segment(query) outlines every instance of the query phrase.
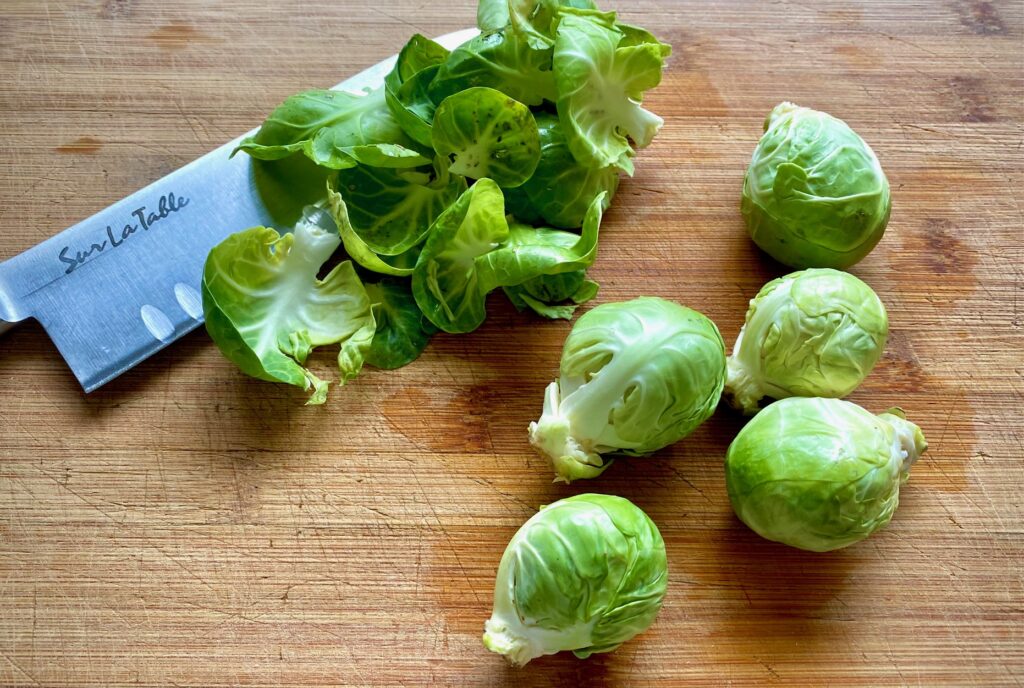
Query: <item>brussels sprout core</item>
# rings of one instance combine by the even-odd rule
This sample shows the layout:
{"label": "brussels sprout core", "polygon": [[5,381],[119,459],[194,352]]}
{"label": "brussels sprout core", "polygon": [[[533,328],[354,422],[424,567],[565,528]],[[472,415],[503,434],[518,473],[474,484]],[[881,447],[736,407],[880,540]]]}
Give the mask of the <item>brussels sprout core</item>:
{"label": "brussels sprout core", "polygon": [[910,469],[920,456],[927,450],[928,445],[922,430],[916,425],[906,420],[904,411],[896,406],[879,415],[880,419],[885,421],[891,425],[895,431],[895,440],[898,445],[894,452],[902,457],[901,471],[905,480]]}
{"label": "brussels sprout core", "polygon": [[610,463],[605,461],[597,452],[585,450],[573,436],[570,421],[559,413],[560,389],[558,381],[552,383],[546,388],[543,412],[540,420],[529,424],[530,442],[542,454],[550,459],[556,474],[555,482],[563,481],[568,483],[574,480],[598,477]]}
{"label": "brussels sprout core", "polygon": [[509,585],[503,585],[501,590],[496,590],[494,610],[491,617],[485,624],[483,643],[488,650],[505,656],[513,666],[521,667],[537,657],[553,653],[549,648],[569,649],[588,646],[593,633],[593,627],[597,620],[557,630],[550,630],[525,626],[518,617],[512,601],[512,592]]}

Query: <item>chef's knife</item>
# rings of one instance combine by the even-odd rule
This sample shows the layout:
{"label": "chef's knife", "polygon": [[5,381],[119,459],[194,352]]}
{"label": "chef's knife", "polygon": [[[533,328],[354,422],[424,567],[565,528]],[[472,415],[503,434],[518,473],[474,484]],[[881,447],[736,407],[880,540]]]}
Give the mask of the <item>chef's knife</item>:
{"label": "chef's knife", "polygon": [[[272,214],[259,195],[251,157],[241,154],[230,159],[230,153],[249,132],[36,246],[0,264],[0,334],[24,319],[35,318],[41,323],[87,393],[94,390],[200,325],[203,320],[200,287],[203,265],[209,250],[229,234],[257,225],[272,226]],[[380,87],[398,56],[393,56],[334,87],[354,92]],[[474,37],[477,30],[469,29],[445,35],[436,40],[451,49]]]}

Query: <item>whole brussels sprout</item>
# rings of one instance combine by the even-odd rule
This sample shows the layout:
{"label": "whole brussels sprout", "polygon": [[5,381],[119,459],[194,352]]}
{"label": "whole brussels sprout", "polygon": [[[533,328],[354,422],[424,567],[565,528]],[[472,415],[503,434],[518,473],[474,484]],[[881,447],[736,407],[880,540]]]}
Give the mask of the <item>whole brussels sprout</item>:
{"label": "whole brussels sprout", "polygon": [[765,121],[765,132],[755,151],[744,181],[741,209],[749,234],[758,246],[778,261],[795,268],[823,267],[844,268],[855,264],[868,254],[882,237],[892,209],[889,184],[873,151],[846,123],[825,113],[787,103],[778,104]]}
{"label": "whole brussels sprout", "polygon": [[898,408],[876,416],[855,404],[837,399],[792,397],[768,405],[743,428],[728,449],[725,465],[727,490],[737,516],[762,537],[805,550],[823,552],[847,546],[864,539],[889,522],[898,504],[900,485],[907,480],[910,467],[928,447],[923,434]]}
{"label": "whole brussels sprout", "polygon": [[725,347],[716,325],[701,313],[661,298],[643,297],[631,301],[603,304],[581,316],[565,341],[558,379],[547,387],[542,416],[529,427],[531,444],[552,462],[559,481],[598,477],[611,463],[600,454],[646,455],[684,438],[712,414],[718,404],[725,381]]}
{"label": "whole brussels sprout", "polygon": [[750,302],[745,321],[727,363],[728,373],[724,395],[730,405],[748,415],[758,413],[760,400],[765,396],[778,399],[794,396],[843,397],[853,391],[869,373],[879,359],[887,339],[888,323],[884,306],[871,288],[853,275],[830,269],[809,269],[784,276],[767,283]]}
{"label": "whole brussels sprout", "polygon": [[659,611],[667,586],[667,563],[665,547],[657,527],[644,512],[626,499],[608,495],[584,494],[552,503],[530,518],[512,538],[501,560],[496,579],[493,615],[485,624],[484,645],[519,667],[539,656],[570,650],[579,658],[612,650],[649,627]]}

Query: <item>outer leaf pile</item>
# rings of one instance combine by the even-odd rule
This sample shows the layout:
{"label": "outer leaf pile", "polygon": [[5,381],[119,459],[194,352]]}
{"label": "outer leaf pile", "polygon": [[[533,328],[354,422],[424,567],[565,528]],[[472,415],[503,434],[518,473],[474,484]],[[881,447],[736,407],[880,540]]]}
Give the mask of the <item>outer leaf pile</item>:
{"label": "outer leaf pile", "polygon": [[[617,22],[615,14],[599,12],[590,0],[481,0],[478,15],[480,35],[451,51],[420,35],[410,38],[381,88],[361,94],[316,90],[294,95],[273,111],[256,134],[237,148],[267,164],[302,155],[327,173],[327,187],[290,236],[259,227],[233,235],[212,250],[204,272],[203,293],[209,332],[224,354],[250,375],[312,389],[310,404],[325,401],[327,385],[304,367],[312,347],[340,344],[343,382],[356,375],[364,360],[387,370],[407,365],[419,355],[435,331],[471,332],[485,321],[487,294],[500,288],[519,310],[530,310],[543,317],[570,319],[577,305],[594,298],[599,287],[584,274],[595,258],[601,217],[616,191],[620,172],[632,174],[635,148],[648,145],[662,122],[639,105],[644,91],[657,85],[670,48],[645,31]],[[349,258],[321,281],[316,276],[339,244]]]}

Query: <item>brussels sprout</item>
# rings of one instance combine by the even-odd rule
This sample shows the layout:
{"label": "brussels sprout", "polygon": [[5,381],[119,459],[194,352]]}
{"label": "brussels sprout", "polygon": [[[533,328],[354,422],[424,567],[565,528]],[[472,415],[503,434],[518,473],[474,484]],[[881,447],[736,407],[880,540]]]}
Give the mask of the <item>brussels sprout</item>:
{"label": "brussels sprout", "polygon": [[758,246],[778,261],[795,268],[823,267],[844,268],[855,264],[867,255],[881,239],[890,215],[891,201],[889,184],[872,149],[844,122],[825,113],[787,103],[777,105],[765,122],[765,132],[755,151],[744,181],[741,208],[749,234]]}
{"label": "brussels sprout", "polygon": [[760,400],[766,396],[777,399],[795,396],[843,397],[853,391],[869,373],[881,355],[887,338],[888,326],[885,308],[870,286],[850,274],[830,269],[808,269],[768,282],[750,303],[745,322],[729,359],[725,396],[730,405],[748,415],[758,413]]}
{"label": "brussels sprout", "polygon": [[570,650],[579,658],[612,650],[650,627],[659,610],[667,588],[667,563],[665,547],[657,527],[644,512],[627,500],[616,496],[585,494],[552,503],[528,520],[512,538],[500,562],[496,580],[493,615],[485,624],[484,645],[519,667],[539,656]]}
{"label": "brussels sprout", "polygon": [[626,302],[603,304],[580,317],[565,342],[558,378],[546,390],[542,417],[529,428],[531,444],[552,462],[558,481],[598,477],[612,461],[600,455],[607,453],[646,455],[684,438],[712,414],[718,403],[726,376],[725,347],[716,325],[701,313],[660,298],[644,297]]}
{"label": "brussels sprout", "polygon": [[895,408],[877,416],[852,403],[836,399],[794,397],[770,404],[749,422],[730,445],[725,462],[727,489],[733,508],[740,519],[762,537],[802,549],[820,552],[841,548],[860,541],[888,523],[898,505],[899,487],[907,478],[910,467],[928,447],[922,431]]}

